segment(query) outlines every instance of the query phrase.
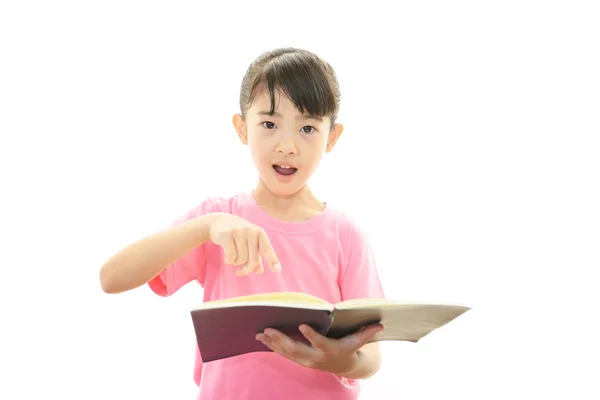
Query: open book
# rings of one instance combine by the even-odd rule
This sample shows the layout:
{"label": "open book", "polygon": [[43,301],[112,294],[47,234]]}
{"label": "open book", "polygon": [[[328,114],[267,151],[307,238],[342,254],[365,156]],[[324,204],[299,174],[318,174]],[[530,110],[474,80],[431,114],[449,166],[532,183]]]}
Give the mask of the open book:
{"label": "open book", "polygon": [[381,323],[384,329],[373,337],[370,341],[385,341],[392,340],[416,342],[434,330],[448,323],[471,308],[459,305],[425,304],[413,304],[382,299],[358,299],[332,304],[311,295],[293,292],[274,292],[206,302],[190,311],[202,360],[208,362],[253,352],[272,350],[255,339],[256,334],[270,327],[281,331],[294,339],[309,344],[297,327],[302,324],[308,325],[325,336],[332,338],[339,338],[357,331],[365,326],[375,323]]}

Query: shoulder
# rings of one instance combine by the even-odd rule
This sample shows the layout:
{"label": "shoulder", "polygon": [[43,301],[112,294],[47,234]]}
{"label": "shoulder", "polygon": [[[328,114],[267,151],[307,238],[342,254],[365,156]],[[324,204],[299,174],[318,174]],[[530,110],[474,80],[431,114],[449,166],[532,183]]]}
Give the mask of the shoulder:
{"label": "shoulder", "polygon": [[343,243],[351,250],[357,247],[368,244],[368,234],[363,225],[358,222],[354,217],[336,208],[330,208],[328,212],[332,221],[334,221],[341,241]]}

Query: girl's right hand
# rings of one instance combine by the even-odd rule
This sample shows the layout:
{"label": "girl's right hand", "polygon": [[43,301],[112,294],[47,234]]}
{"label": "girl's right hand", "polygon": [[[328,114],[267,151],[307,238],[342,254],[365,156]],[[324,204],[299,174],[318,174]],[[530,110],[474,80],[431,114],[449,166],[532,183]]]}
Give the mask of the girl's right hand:
{"label": "girl's right hand", "polygon": [[260,255],[269,263],[271,269],[276,272],[280,271],[281,267],[278,259],[264,230],[260,227],[249,222],[235,215],[224,213],[213,213],[208,224],[208,237],[211,242],[222,247],[225,255],[225,263],[237,266],[236,275],[239,276],[248,275],[254,272],[258,274],[262,274],[264,269]]}

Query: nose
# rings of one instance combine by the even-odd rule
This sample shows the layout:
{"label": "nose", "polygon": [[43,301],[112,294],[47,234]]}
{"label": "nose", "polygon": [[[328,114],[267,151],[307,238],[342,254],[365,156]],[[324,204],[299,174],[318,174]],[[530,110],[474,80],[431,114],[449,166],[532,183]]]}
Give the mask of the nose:
{"label": "nose", "polygon": [[298,150],[295,142],[293,137],[293,133],[283,133],[278,139],[276,151],[284,155],[293,155],[297,154]]}

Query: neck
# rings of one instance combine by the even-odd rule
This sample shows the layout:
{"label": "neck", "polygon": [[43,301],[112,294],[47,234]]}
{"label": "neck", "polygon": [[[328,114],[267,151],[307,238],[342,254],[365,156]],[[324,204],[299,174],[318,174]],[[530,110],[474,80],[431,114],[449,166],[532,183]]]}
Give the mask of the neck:
{"label": "neck", "polygon": [[279,195],[272,192],[260,178],[259,182],[254,192],[254,197],[256,201],[266,212],[279,219],[290,221],[305,221],[324,211],[325,205],[315,197],[307,185],[304,186],[299,190],[293,194],[286,196]]}

